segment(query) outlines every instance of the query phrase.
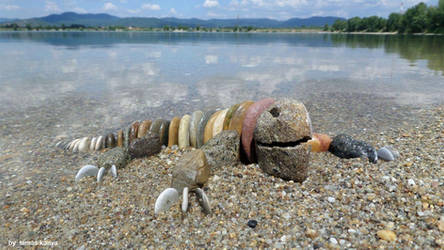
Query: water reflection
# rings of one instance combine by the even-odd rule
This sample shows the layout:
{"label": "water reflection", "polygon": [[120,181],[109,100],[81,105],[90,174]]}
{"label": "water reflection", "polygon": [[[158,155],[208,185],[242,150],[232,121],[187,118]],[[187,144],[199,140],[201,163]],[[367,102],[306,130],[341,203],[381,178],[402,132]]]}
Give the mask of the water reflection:
{"label": "water reflection", "polygon": [[63,32],[0,32],[0,57],[9,59],[0,61],[0,107],[38,105],[50,99],[69,97],[77,95],[100,101],[100,105],[95,107],[95,114],[106,115],[105,120],[114,124],[113,115],[127,114],[150,108],[159,108],[166,103],[185,105],[195,104],[225,106],[247,99],[256,99],[263,96],[284,96],[303,97],[314,91],[353,92],[376,94],[411,100],[413,96],[421,96],[421,102],[443,102],[443,75],[437,72],[444,71],[443,58],[443,37],[427,36],[385,36],[363,35],[299,34],[163,33]]}
{"label": "water reflection", "polygon": [[[160,44],[175,45],[183,43],[200,44],[224,44],[228,43],[240,45],[245,44],[262,45],[283,43],[287,46],[292,46],[313,48],[345,46],[348,48],[367,48],[371,49],[384,48],[386,53],[395,53],[406,59],[414,62],[418,60],[428,60],[427,66],[433,70],[444,72],[444,36],[386,35],[337,34],[274,34],[261,33],[257,34],[251,33],[179,33],[148,32],[0,32],[0,43],[5,42],[30,41],[47,43],[56,46],[65,46],[72,49],[78,49],[83,46],[92,46],[109,47],[121,44]],[[158,52],[149,52],[146,54],[157,59],[162,55]],[[246,67],[256,66],[257,62],[245,63]]]}
{"label": "water reflection", "polygon": [[342,35],[340,34],[331,36],[331,40],[335,46],[345,45],[350,48],[384,48],[385,53],[394,53],[399,54],[402,58],[410,60],[413,63],[419,60],[427,60],[427,65],[431,70],[440,71],[444,74],[444,36],[427,36],[405,35],[396,36],[390,35]]}

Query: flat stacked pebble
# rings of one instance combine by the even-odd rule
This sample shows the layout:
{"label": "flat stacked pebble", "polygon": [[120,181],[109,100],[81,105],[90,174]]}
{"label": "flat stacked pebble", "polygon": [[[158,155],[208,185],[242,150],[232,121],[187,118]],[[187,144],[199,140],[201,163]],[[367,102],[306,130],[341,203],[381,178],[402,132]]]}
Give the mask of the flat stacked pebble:
{"label": "flat stacked pebble", "polygon": [[[313,154],[309,177],[302,184],[284,181],[266,174],[255,164],[222,167],[214,171],[205,189],[212,205],[212,214],[205,216],[194,195],[190,195],[190,207],[187,214],[181,214],[180,204],[155,218],[154,204],[158,194],[170,185],[171,171],[183,153],[192,149],[165,148],[157,155],[132,161],[127,167],[120,169],[118,180],[107,175],[99,186],[93,178],[85,178],[79,183],[74,182],[75,174],[82,164],[94,161],[98,153],[77,154],[55,150],[54,124],[61,124],[56,135],[68,130],[66,137],[75,138],[90,134],[108,134],[100,119],[92,120],[86,118],[81,122],[89,126],[73,126],[66,122],[60,102],[22,112],[1,111],[0,117],[9,117],[0,122],[0,184],[1,188],[0,237],[5,247],[9,240],[39,240],[56,241],[60,247],[115,248],[150,248],[245,247],[374,248],[380,247],[429,249],[444,247],[444,212],[443,143],[444,106],[398,106],[388,100],[369,95],[332,93],[309,96],[304,100],[313,122],[314,131],[334,134],[345,132],[378,148],[390,146],[401,154],[395,161],[372,164],[360,159],[342,160],[330,154]],[[71,100],[79,106],[79,116],[98,103],[82,100]],[[191,113],[196,106],[175,115]],[[157,113],[148,117],[158,117],[162,114],[160,109]]]}

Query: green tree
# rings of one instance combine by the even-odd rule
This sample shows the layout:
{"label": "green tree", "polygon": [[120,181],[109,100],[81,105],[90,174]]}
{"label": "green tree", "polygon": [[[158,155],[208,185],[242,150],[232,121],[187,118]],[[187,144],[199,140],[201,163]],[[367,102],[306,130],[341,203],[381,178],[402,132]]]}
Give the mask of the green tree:
{"label": "green tree", "polygon": [[347,31],[350,32],[360,31],[360,29],[361,21],[362,21],[360,17],[355,17],[348,19],[347,24]]}
{"label": "green tree", "polygon": [[391,13],[387,21],[386,30],[390,32],[397,31],[402,27],[402,15],[398,13]]}
{"label": "green tree", "polygon": [[323,28],[323,31],[328,31],[329,29],[329,25],[327,24],[325,24]]}
{"label": "green tree", "polygon": [[362,19],[363,28],[361,25],[361,29],[365,30],[369,32],[377,32],[383,30],[385,27],[385,21],[383,18],[375,16],[370,16],[372,17],[367,17]]}
{"label": "green tree", "polygon": [[429,8],[429,10],[427,14],[427,28],[429,32],[440,33],[444,33],[444,0],[440,0],[438,6]]}
{"label": "green tree", "polygon": [[335,31],[345,31],[347,27],[347,22],[345,20],[341,20],[340,19],[336,20],[332,26],[332,30]]}
{"label": "green tree", "polygon": [[403,21],[402,23],[408,33],[416,33],[425,32],[426,28],[427,20],[427,5],[422,2],[413,7],[408,9],[404,15]]}

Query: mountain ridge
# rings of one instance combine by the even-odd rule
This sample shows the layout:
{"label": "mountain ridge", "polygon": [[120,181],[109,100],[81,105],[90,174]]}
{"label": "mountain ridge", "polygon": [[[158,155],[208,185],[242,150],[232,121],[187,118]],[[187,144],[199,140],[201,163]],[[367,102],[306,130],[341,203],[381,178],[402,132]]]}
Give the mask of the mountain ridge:
{"label": "mountain ridge", "polygon": [[291,18],[283,21],[266,18],[209,19],[189,18],[163,17],[164,18],[151,17],[119,17],[103,13],[91,14],[93,13],[82,14],[71,12],[65,12],[60,14],[52,14],[47,16],[24,19],[10,19],[0,18],[0,22],[7,23],[15,23],[19,25],[40,25],[44,26],[53,25],[57,26],[66,25],[71,25],[75,24],[95,27],[102,26],[123,26],[128,27],[130,26],[147,28],[145,27],[159,28],[165,26],[175,26],[202,27],[211,28],[222,27],[249,26],[260,28],[286,28],[308,26],[315,26],[319,27],[327,24],[331,26],[337,19],[344,20],[344,18],[329,16],[324,17],[316,16],[305,18]]}

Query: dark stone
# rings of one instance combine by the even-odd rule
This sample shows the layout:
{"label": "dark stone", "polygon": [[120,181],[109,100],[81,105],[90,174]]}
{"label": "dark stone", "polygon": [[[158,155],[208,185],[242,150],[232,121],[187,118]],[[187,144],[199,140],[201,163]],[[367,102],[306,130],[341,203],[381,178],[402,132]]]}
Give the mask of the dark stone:
{"label": "dark stone", "polygon": [[328,151],[338,157],[347,159],[354,158],[362,157],[363,156],[368,157],[369,162],[376,163],[378,159],[376,150],[371,146],[363,141],[355,140],[350,136],[345,134],[341,134],[334,137],[330,145]]}
{"label": "dark stone", "polygon": [[213,171],[221,167],[226,166],[231,166],[237,164],[239,160],[239,155],[240,139],[238,133],[234,130],[226,130],[221,132],[209,140],[201,149],[205,153],[208,163]]}
{"label": "dark stone", "polygon": [[99,168],[104,167],[107,169],[111,168],[112,165],[115,165],[117,169],[125,167],[129,160],[129,156],[127,152],[123,148],[119,147],[115,147],[115,148],[109,150],[99,155],[97,161],[97,165]]}
{"label": "dark stone", "polygon": [[131,159],[151,156],[160,152],[161,150],[161,146],[160,139],[159,135],[155,133],[151,133],[151,131],[148,131],[146,135],[144,137],[136,139],[130,143],[129,147],[128,148],[128,152]]}
{"label": "dark stone", "polygon": [[166,120],[162,120],[162,122],[159,128],[159,135],[161,144],[167,146],[168,144],[168,138],[170,122]]}
{"label": "dark stone", "polygon": [[254,228],[257,226],[258,222],[255,220],[249,220],[247,223],[247,224],[250,228]]}
{"label": "dark stone", "polygon": [[112,148],[116,146],[116,139],[114,135],[114,134],[111,133],[107,135],[106,142],[107,148]]}
{"label": "dark stone", "polygon": [[159,135],[159,131],[161,126],[164,121],[163,119],[158,119],[153,122],[152,123],[149,130],[152,133],[154,133]]}
{"label": "dark stone", "polygon": [[128,148],[131,140],[131,126],[128,126],[128,127],[124,129],[123,138],[123,146],[126,150]]}

